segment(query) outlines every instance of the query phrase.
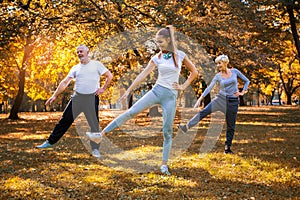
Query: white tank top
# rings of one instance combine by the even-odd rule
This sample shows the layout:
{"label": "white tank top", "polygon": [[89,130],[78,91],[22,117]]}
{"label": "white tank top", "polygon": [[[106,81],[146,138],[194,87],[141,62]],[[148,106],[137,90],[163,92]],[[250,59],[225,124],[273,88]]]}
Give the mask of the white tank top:
{"label": "white tank top", "polygon": [[177,60],[178,64],[177,62],[177,68],[174,63],[173,57],[166,59],[164,58],[163,53],[160,57],[159,59],[158,55],[160,54],[156,54],[152,59],[152,60],[158,67],[158,78],[156,82],[156,84],[158,84],[162,86],[170,89],[174,89],[172,85],[175,81],[177,84],[179,80],[180,70],[181,72],[182,63],[186,55],[183,51],[177,50],[176,52]]}

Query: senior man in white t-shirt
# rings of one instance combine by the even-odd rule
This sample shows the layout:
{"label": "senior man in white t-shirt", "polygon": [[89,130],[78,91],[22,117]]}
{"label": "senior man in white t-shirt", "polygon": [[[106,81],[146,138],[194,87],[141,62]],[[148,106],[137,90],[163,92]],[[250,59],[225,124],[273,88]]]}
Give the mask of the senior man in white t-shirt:
{"label": "senior man in white t-shirt", "polygon": [[[46,101],[46,105],[52,103],[57,97],[60,93],[64,91],[69,84],[71,80],[75,80],[74,93],[63,113],[61,118],[46,141],[42,144],[36,147],[42,149],[47,149],[52,148],[65,133],[72,124],[78,115],[82,112],[84,113],[89,125],[92,132],[99,132],[99,119],[98,114],[99,96],[106,90],[110,83],[112,79],[112,75],[110,71],[99,61],[91,60],[88,55],[89,51],[88,47],[84,45],[77,46],[77,55],[80,61],[80,63],[72,67],[70,71],[66,77],[61,81],[58,87],[52,96]],[[93,141],[90,141],[93,156],[100,158],[99,145]],[[99,86],[100,82],[100,78],[103,74],[106,78],[106,81],[102,88]]]}

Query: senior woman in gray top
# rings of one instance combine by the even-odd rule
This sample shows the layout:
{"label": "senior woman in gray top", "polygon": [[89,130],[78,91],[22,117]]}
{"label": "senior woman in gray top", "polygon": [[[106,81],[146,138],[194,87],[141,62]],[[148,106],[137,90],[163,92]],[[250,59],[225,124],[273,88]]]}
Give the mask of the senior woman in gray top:
{"label": "senior woman in gray top", "polygon": [[[235,128],[239,102],[238,97],[244,95],[247,89],[250,82],[248,78],[243,75],[240,71],[234,68],[230,69],[227,66],[229,62],[228,56],[224,55],[219,55],[215,61],[220,72],[216,74],[208,87],[204,91],[203,93],[197,101],[194,108],[198,107],[205,96],[209,93],[216,83],[219,83],[220,89],[219,94],[216,95],[216,98],[211,101],[204,109],[199,112],[185,125],[178,125],[178,128],[182,131],[186,133],[188,129],[194,126],[201,120],[205,117],[214,112],[219,111],[223,112],[226,117],[226,122],[227,126],[226,135],[225,149],[224,154],[233,153],[231,150],[232,140],[233,140]],[[244,82],[243,90],[239,93],[238,86],[238,82],[237,77],[241,78]]]}

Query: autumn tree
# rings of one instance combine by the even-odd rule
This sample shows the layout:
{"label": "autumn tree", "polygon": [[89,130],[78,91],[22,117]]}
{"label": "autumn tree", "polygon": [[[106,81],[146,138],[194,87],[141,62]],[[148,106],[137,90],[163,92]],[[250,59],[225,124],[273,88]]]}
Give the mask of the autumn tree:
{"label": "autumn tree", "polygon": [[41,42],[43,34],[45,36],[52,27],[46,22],[42,18],[40,14],[46,4],[42,2],[29,0],[28,2],[18,1],[3,2],[1,10],[1,22],[6,24],[5,26],[1,26],[1,30],[3,34],[1,38],[0,47],[3,53],[1,58],[7,60],[6,65],[10,65],[13,71],[17,72],[17,85],[16,96],[12,108],[11,107],[9,118],[12,119],[18,119],[18,112],[21,105],[25,89],[25,82],[27,74],[37,55],[41,54],[43,42]]}
{"label": "autumn tree", "polygon": [[252,0],[248,1],[243,1],[246,7],[248,7],[255,11],[261,22],[267,28],[264,32],[264,39],[260,42],[266,46],[264,48],[270,64],[265,68],[270,69],[264,74],[269,74],[269,78],[272,79],[270,87],[266,92],[270,94],[271,88],[277,88],[281,85],[287,97],[287,104],[291,106],[291,100],[292,96],[300,86],[299,71],[299,58],[300,48],[299,33],[297,30],[297,26],[299,26],[299,1],[295,0],[261,1]]}
{"label": "autumn tree", "polygon": [[34,47],[38,44],[38,39],[33,36],[31,31],[27,33],[26,32],[24,37],[16,37],[14,43],[9,43],[11,44],[5,46],[9,50],[5,52],[5,57],[8,58],[8,57],[12,59],[13,61],[12,66],[16,67],[18,71],[18,89],[9,117],[11,119],[18,119],[18,115],[17,114],[19,109],[21,105],[22,99],[24,94],[25,82],[26,71],[28,68],[34,55],[33,51]]}
{"label": "autumn tree", "polygon": [[[252,82],[251,87],[267,95],[271,95],[268,89],[276,85],[277,77],[282,78],[283,87],[288,83],[290,74],[285,74],[285,70],[278,71],[278,65],[282,70],[287,63],[294,61],[290,66],[295,72],[297,68],[297,57],[288,59],[282,53],[286,45],[282,44],[292,40],[297,53],[297,32],[294,32],[299,14],[296,10],[300,3],[296,0],[290,1],[248,1],[232,0],[220,1],[214,0],[169,1],[165,0],[139,1],[125,1],[121,0],[101,1],[90,0],[54,1],[49,2],[31,0],[27,1],[3,1],[1,11],[1,22],[8,25],[0,27],[3,34],[0,47],[4,53],[1,57],[1,64],[5,70],[9,70],[7,65],[13,66],[12,73],[2,74],[1,89],[7,97],[16,97],[11,111],[10,118],[17,118],[17,113],[24,91],[34,100],[48,98],[59,82],[75,62],[72,50],[80,43],[84,43],[89,46],[94,53],[93,58],[103,61],[114,74],[116,82],[128,70],[139,71],[152,55],[147,53],[144,41],[136,41],[130,30],[157,28],[172,24],[176,27],[178,34],[178,48],[185,51],[200,71],[200,75],[193,85],[194,91],[198,97],[202,91],[198,87],[208,84],[215,73],[215,66],[212,59],[219,54],[224,53],[229,55],[231,66],[239,69],[249,77]],[[292,86],[285,87],[287,94],[293,94],[298,88],[296,74]],[[102,96],[102,100],[110,99],[113,92],[113,86],[108,93]],[[102,46],[111,38],[116,38],[121,41],[114,40],[111,46]],[[110,48],[125,41],[123,48]],[[128,78],[123,84],[126,88],[133,78]],[[283,72],[282,76],[273,74],[275,67],[278,73]],[[189,72],[182,70],[182,76],[187,77]],[[285,25],[295,23],[290,29]],[[112,56],[113,60],[106,60],[108,55]],[[19,80],[18,84],[9,80]],[[114,37],[121,34],[123,37]],[[280,19],[279,25],[275,23]],[[10,62],[5,61],[8,57]]]}
{"label": "autumn tree", "polygon": [[[74,19],[73,13],[77,11],[70,5],[77,2],[49,2],[29,0],[30,1],[6,1],[2,2],[1,15],[1,22],[6,25],[1,27],[1,32],[3,32],[1,39],[0,47],[3,53],[1,57],[3,65],[9,65],[14,73],[6,74],[5,80],[13,79],[17,83],[10,84],[7,80],[2,88],[6,90],[7,96],[15,98],[9,116],[10,119],[18,119],[18,114],[25,91],[33,100],[49,98],[49,89],[54,87],[49,86],[49,83],[54,85],[56,81],[46,82],[51,79],[51,75],[56,74],[57,66],[60,70],[60,66],[70,63],[70,58],[65,55],[66,49],[74,51],[75,46],[79,44],[78,42],[83,41],[88,45],[91,40],[87,40],[88,34],[84,35],[80,32],[81,28]],[[75,38],[68,37],[70,40],[64,43],[62,42],[68,34],[64,33],[66,29],[70,35],[75,32]],[[53,50],[58,50],[53,46],[63,45],[59,52],[53,53]],[[65,71],[69,69],[70,65],[59,73],[58,69],[59,74],[65,75]],[[45,73],[47,66],[52,73]],[[11,92],[7,89],[14,88]],[[80,0],[77,4],[80,4]]]}

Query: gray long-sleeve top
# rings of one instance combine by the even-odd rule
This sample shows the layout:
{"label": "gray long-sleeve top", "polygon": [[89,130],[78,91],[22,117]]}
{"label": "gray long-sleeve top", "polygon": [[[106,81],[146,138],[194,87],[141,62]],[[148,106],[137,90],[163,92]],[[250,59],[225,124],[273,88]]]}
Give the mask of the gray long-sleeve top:
{"label": "gray long-sleeve top", "polygon": [[210,84],[204,91],[201,96],[201,97],[205,97],[211,90],[215,85],[218,82],[220,85],[220,89],[219,94],[229,97],[235,97],[234,94],[234,93],[238,92],[238,82],[237,77],[241,78],[244,82],[243,90],[247,90],[248,87],[250,83],[249,79],[238,70],[239,69],[232,68],[230,70],[232,74],[231,77],[227,78],[223,78],[220,72],[214,76],[214,77]]}

